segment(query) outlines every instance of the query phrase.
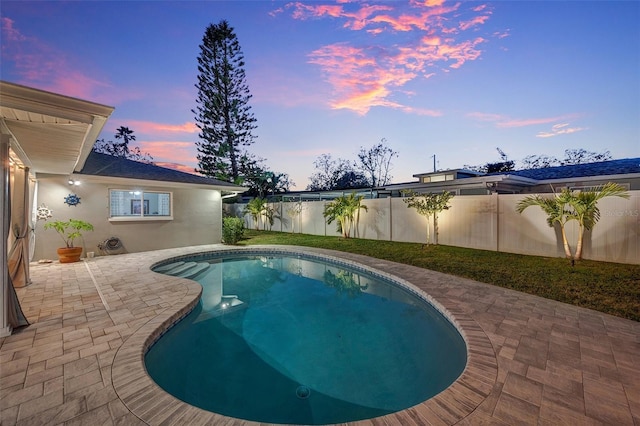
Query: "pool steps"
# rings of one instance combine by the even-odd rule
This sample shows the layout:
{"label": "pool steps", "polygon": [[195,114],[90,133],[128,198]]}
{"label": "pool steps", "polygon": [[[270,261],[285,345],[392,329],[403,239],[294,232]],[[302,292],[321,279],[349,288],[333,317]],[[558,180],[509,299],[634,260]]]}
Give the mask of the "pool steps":
{"label": "pool steps", "polygon": [[156,272],[160,272],[166,274],[178,277],[186,278],[190,279],[196,276],[210,267],[210,264],[206,262],[184,262],[180,261],[168,265],[164,265],[155,269]]}

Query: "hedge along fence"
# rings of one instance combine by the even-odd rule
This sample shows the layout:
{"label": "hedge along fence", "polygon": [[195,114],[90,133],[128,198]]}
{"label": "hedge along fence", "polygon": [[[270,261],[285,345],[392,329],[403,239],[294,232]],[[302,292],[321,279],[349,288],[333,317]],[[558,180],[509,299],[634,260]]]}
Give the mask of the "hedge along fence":
{"label": "hedge along fence", "polygon": [[[518,194],[493,194],[472,196],[457,196],[450,200],[451,209],[439,213],[439,243],[446,245],[539,256],[565,257],[559,227],[550,228],[547,224],[545,214],[540,208],[532,207],[527,209],[521,214],[516,211],[516,204],[525,196]],[[582,258],[594,260],[634,264],[640,264],[640,191],[629,191],[630,199],[614,197],[602,199],[598,204],[602,216],[592,231],[586,231]],[[368,207],[368,211],[361,210],[358,223],[352,236],[365,239],[425,243],[427,219],[405,204],[402,198],[385,198],[381,199],[366,199],[361,202]],[[300,213],[292,218],[286,211],[294,203],[282,202],[268,204],[276,210],[273,227],[261,222],[258,228],[276,231],[331,236],[339,236],[334,223],[328,226],[323,216],[324,206],[328,201],[309,201],[301,203]],[[253,229],[255,225],[250,215],[242,215],[246,204],[225,205],[227,214],[245,218],[246,228]],[[566,227],[567,236],[574,249],[578,231],[577,221],[570,221]],[[432,233],[433,224],[429,221]]]}

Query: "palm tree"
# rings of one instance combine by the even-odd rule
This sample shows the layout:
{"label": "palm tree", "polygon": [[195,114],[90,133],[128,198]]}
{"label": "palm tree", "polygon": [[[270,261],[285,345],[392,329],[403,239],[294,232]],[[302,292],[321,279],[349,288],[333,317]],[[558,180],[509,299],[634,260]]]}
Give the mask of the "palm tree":
{"label": "palm tree", "polygon": [[247,205],[244,211],[244,215],[245,214],[249,213],[252,217],[254,221],[255,230],[259,230],[259,224],[260,218],[264,213],[266,207],[267,207],[266,203],[266,199],[261,198],[257,197],[252,199]]}
{"label": "palm tree", "polygon": [[581,259],[582,253],[584,230],[592,230],[595,225],[600,219],[600,212],[597,204],[600,199],[607,197],[615,196],[628,199],[629,195],[625,189],[619,184],[609,182],[604,185],[589,191],[582,191],[575,194],[571,203],[574,218],[578,221],[579,227],[578,239],[576,247],[576,259]]}
{"label": "palm tree", "polygon": [[565,225],[568,221],[573,219],[571,212],[567,207],[572,197],[571,191],[566,188],[551,198],[544,197],[538,194],[528,196],[518,202],[516,209],[520,214],[527,208],[531,206],[539,206],[547,215],[547,224],[553,228],[556,222],[560,226],[561,234],[566,258],[573,258],[568,240],[566,236]]}
{"label": "palm tree", "polygon": [[[565,254],[567,258],[580,261],[582,254],[584,231],[593,229],[600,217],[600,212],[597,206],[598,201],[605,197],[616,196],[629,199],[629,195],[621,185],[610,182],[606,184],[587,191],[573,191],[566,188],[552,198],[548,198],[537,195],[528,196],[517,203],[516,210],[521,214],[528,206],[539,206],[547,215],[547,223],[552,228],[556,222],[560,226]],[[572,220],[577,220],[579,229],[575,255],[572,254],[565,232],[565,224]]]}
{"label": "palm tree", "polygon": [[347,196],[344,195],[337,198],[325,205],[323,214],[329,224],[336,220],[337,222],[337,231],[342,233],[343,238],[349,238],[352,224],[357,222],[357,216],[359,216],[360,209],[368,210],[368,206],[361,204],[361,203],[364,196],[353,193]]}

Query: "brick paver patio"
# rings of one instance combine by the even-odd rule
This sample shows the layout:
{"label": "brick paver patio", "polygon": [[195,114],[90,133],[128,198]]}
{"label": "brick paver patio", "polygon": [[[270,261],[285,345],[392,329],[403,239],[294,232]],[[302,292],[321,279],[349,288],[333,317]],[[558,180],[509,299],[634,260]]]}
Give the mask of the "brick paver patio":
{"label": "brick paver patio", "polygon": [[[0,341],[0,425],[193,424],[247,424],[251,422],[226,418],[186,405],[160,390],[146,375],[141,359],[146,347],[161,331],[161,326],[180,317],[199,298],[199,286],[191,281],[152,273],[148,267],[161,259],[212,249],[226,249],[219,245],[173,249],[96,258],[73,264],[33,264],[31,270],[33,284],[17,292],[31,325]],[[425,291],[450,312],[462,328],[469,347],[469,368],[451,388],[424,404],[381,418],[356,423],[362,425],[411,424],[512,425],[640,425],[640,323],[410,266],[350,254],[304,248],[311,251],[350,260],[400,277]]]}

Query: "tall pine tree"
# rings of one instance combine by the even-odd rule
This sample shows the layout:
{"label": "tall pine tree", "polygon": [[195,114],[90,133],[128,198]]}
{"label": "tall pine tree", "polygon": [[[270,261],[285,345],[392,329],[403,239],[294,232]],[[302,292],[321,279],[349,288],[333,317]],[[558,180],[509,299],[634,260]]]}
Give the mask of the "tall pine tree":
{"label": "tall pine tree", "polygon": [[242,175],[246,174],[243,168],[243,158],[251,158],[244,148],[253,143],[255,138],[252,132],[256,127],[256,120],[250,109],[249,102],[251,98],[244,71],[244,57],[233,28],[223,19],[219,24],[210,26],[206,29],[198,59],[197,107],[194,111],[196,124],[200,130],[200,141],[196,142],[198,165],[196,171],[207,176],[231,182],[239,182]]}

